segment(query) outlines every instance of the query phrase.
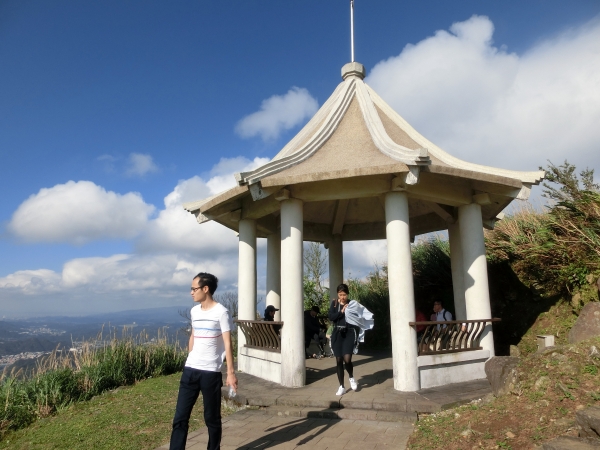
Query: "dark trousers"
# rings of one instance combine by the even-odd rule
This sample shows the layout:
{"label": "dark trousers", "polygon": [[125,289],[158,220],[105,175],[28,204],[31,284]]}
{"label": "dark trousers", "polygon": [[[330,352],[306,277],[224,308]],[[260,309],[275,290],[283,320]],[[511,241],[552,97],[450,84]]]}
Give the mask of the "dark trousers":
{"label": "dark trousers", "polygon": [[185,449],[191,412],[201,391],[203,397],[204,411],[204,418],[208,431],[208,450],[219,450],[222,432],[221,411],[221,398],[222,376],[221,372],[211,372],[185,367],[182,374],[170,442],[170,450]]}

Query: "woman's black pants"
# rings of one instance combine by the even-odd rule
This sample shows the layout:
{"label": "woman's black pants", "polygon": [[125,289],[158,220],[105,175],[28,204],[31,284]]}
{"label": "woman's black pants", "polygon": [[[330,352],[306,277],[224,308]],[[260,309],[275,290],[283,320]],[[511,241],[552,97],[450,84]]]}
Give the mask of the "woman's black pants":
{"label": "woman's black pants", "polygon": [[208,450],[219,450],[222,432],[221,411],[221,398],[222,376],[221,372],[213,372],[194,369],[189,367],[185,367],[182,374],[170,442],[170,450],[176,450],[185,449],[187,439],[190,416],[195,403],[201,391],[203,397],[204,411],[204,418],[208,431]]}

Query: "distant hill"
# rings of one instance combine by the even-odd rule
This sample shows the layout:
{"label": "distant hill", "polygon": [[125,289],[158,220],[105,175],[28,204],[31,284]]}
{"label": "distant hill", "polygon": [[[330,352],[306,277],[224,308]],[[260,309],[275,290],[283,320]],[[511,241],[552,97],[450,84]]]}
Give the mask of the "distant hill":
{"label": "distant hill", "polygon": [[137,324],[150,323],[154,324],[161,323],[169,324],[178,323],[184,320],[178,312],[193,307],[192,303],[187,305],[178,305],[165,307],[144,309],[129,310],[98,314],[83,316],[49,316],[37,317],[25,320],[13,321],[16,323],[34,323],[39,324],[43,323],[62,324],[68,323],[77,324],[105,323],[118,324],[130,324],[134,322]]}
{"label": "distant hill", "polygon": [[70,347],[73,341],[95,339],[102,333],[104,340],[110,335],[116,334],[119,338],[124,331],[134,336],[144,331],[151,338],[165,330],[170,339],[187,341],[187,336],[181,329],[185,326],[186,320],[178,313],[187,309],[192,305],[176,305],[167,307],[122,311],[84,316],[52,316],[38,317],[25,320],[8,320],[0,321],[0,357],[27,352],[52,351],[59,345],[63,347]]}
{"label": "distant hill", "polygon": [[71,343],[69,338],[63,339],[51,340],[45,337],[28,336],[20,340],[4,342],[0,342],[0,356],[5,355],[11,355],[26,352],[45,352],[54,350],[59,343],[63,347],[69,348]]}

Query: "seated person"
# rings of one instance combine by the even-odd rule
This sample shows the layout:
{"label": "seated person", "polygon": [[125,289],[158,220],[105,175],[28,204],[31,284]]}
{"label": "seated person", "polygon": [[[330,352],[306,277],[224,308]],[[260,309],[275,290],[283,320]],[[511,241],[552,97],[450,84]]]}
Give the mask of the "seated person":
{"label": "seated person", "polygon": [[[280,311],[272,305],[268,305],[265,310],[264,315],[264,320],[267,321],[274,321],[274,316],[276,311]],[[273,328],[276,334],[279,334],[279,330],[281,329],[281,325],[273,325]]]}
{"label": "seated person", "polygon": [[[445,310],[441,301],[439,300],[435,300],[433,305],[433,309],[434,313],[431,316],[431,321],[452,321],[453,317],[451,312]],[[447,325],[437,325],[437,328],[439,331],[442,326],[444,329]]]}
{"label": "seated person", "polygon": [[320,312],[320,308],[314,305],[311,309],[304,312],[304,321],[305,343],[305,352],[307,357],[312,357],[317,358],[317,354],[310,355],[308,349],[313,338],[317,341],[320,349],[320,356],[324,355],[325,351],[324,347],[326,342],[325,334],[322,331],[319,323],[317,317]]}
{"label": "seated person", "polygon": [[[417,342],[419,343],[425,331],[427,326],[425,325],[417,325],[416,328],[417,338]],[[416,322],[423,322],[427,321],[427,319],[424,313],[419,309],[417,309],[416,312]]]}

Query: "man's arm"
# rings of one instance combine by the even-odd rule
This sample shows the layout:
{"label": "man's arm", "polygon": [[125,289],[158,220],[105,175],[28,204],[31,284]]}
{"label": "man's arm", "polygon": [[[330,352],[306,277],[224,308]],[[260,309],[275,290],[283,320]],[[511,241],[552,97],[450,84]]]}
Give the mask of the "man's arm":
{"label": "man's arm", "polygon": [[225,350],[227,366],[227,374],[226,385],[233,387],[237,393],[238,384],[234,369],[234,365],[233,352],[231,340],[231,332],[227,331],[222,334],[224,341]]}
{"label": "man's arm", "polygon": [[191,352],[193,348],[194,342],[194,334],[193,329],[192,329],[188,343],[188,351]]}

